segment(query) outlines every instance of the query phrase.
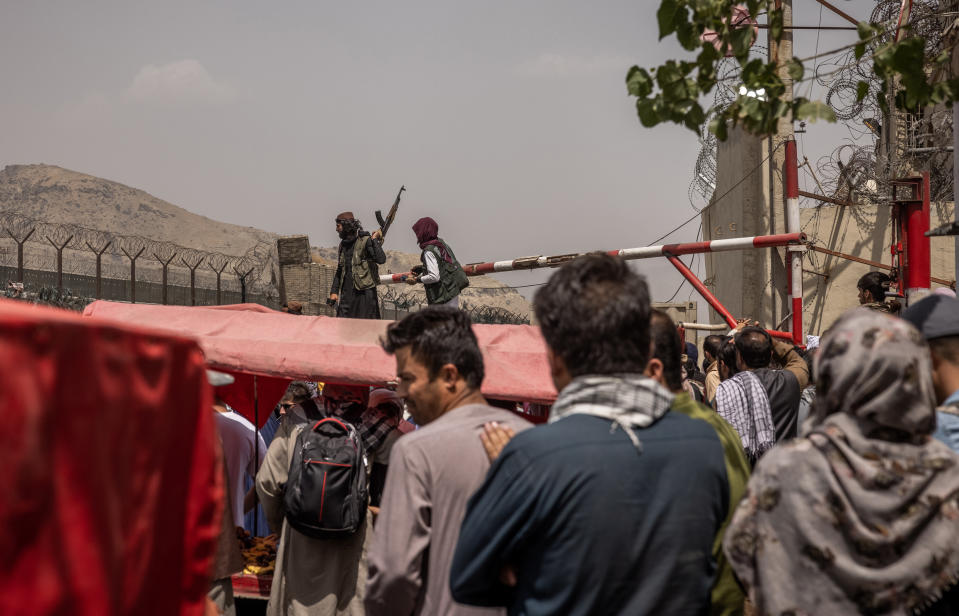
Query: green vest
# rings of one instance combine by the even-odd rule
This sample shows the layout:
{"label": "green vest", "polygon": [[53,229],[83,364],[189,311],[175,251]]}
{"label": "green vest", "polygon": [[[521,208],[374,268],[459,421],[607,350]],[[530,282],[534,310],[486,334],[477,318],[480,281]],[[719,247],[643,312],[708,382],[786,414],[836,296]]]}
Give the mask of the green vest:
{"label": "green vest", "polygon": [[[375,262],[366,258],[365,253],[370,236],[366,235],[357,238],[353,245],[351,260],[353,283],[355,290],[363,290],[375,287],[379,282],[378,266]],[[338,266],[341,272],[345,271],[345,251],[340,249],[338,257]],[[341,280],[340,293],[346,280]]]}
{"label": "green vest", "polygon": [[436,259],[439,267],[440,280],[436,283],[424,285],[428,304],[442,304],[451,300],[459,294],[461,290],[469,286],[468,278],[450,248],[443,240],[440,240],[443,244],[453,261],[452,263],[447,262],[442,256],[438,247],[430,245],[421,253],[421,260],[424,266],[426,265],[425,256],[426,251],[432,252]]}
{"label": "green vest", "polygon": [[749,463],[743,450],[740,437],[733,427],[712,409],[700,403],[695,402],[686,391],[676,395],[669,410],[710,424],[716,433],[723,447],[729,496],[729,505],[726,516],[714,540],[713,553],[717,563],[716,579],[711,590],[710,616],[739,616],[743,615],[744,594],[737,581],[732,568],[722,548],[723,537],[738,505],[744,496],[750,473]]}

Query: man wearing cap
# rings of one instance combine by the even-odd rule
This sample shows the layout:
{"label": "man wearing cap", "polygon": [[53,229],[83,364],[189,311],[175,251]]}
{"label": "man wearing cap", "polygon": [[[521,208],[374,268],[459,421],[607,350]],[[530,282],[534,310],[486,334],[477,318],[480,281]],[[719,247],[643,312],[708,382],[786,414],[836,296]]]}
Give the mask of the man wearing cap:
{"label": "man wearing cap", "polygon": [[343,212],[336,217],[336,230],[341,240],[338,253],[338,263],[329,296],[330,304],[337,303],[336,317],[380,319],[380,312],[376,289],[379,279],[378,265],[386,264],[386,257],[381,246],[382,234],[378,229],[371,234],[363,229],[361,223],[354,217],[352,212]]}
{"label": "man wearing cap", "polygon": [[937,294],[928,297],[911,306],[901,316],[916,327],[928,342],[932,361],[933,373],[933,383],[939,405],[937,409],[937,425],[934,437],[948,445],[954,451],[959,453],[959,299]]}

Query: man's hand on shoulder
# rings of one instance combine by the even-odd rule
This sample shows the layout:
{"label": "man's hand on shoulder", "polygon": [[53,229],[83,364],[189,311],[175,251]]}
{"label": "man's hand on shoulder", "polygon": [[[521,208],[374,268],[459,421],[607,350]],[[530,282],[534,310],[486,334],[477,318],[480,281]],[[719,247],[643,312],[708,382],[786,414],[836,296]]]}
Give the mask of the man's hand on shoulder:
{"label": "man's hand on shoulder", "polygon": [[496,461],[503,449],[515,435],[515,431],[511,427],[494,422],[487,422],[484,426],[483,431],[479,436],[490,462]]}

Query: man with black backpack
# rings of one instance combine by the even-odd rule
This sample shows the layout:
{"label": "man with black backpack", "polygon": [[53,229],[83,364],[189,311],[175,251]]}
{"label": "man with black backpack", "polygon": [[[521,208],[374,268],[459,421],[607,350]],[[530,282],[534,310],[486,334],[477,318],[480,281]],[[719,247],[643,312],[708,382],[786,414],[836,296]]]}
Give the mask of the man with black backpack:
{"label": "man with black backpack", "polygon": [[369,459],[397,426],[398,418],[367,408],[369,387],[326,385],[320,405],[316,398],[300,402],[286,414],[257,475],[256,487],[272,530],[280,534],[276,565],[267,612],[268,616],[333,616],[364,613],[362,605],[366,580],[366,564],[363,558],[372,529],[368,505]]}

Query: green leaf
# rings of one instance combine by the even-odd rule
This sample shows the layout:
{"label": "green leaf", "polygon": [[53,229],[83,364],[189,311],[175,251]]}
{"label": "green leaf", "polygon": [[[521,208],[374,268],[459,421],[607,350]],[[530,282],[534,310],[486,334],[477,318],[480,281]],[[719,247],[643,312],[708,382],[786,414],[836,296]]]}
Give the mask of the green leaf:
{"label": "green leaf", "polygon": [[[675,0],[662,0],[659,8],[657,12],[657,17],[659,28],[659,40],[661,40],[676,30],[677,22],[677,16],[680,10],[679,3]],[[685,11],[683,11],[682,20],[685,21]]]}
{"label": "green leaf", "polygon": [[687,127],[691,124],[695,126],[697,130],[705,121],[705,114],[701,106],[697,103],[693,103],[686,115]]}
{"label": "green leaf", "polygon": [[648,99],[642,99],[637,102],[637,111],[640,121],[644,127],[652,127],[656,125],[660,122],[660,118],[655,108],[655,101]]}
{"label": "green leaf", "polygon": [[737,57],[745,55],[748,51],[753,39],[753,30],[749,27],[741,27],[733,30],[730,34],[730,40],[733,52]]}
{"label": "green leaf", "polygon": [[802,79],[804,72],[804,68],[801,62],[797,58],[793,57],[786,63],[786,69],[793,81],[799,81]]}
{"label": "green leaf", "polygon": [[814,122],[820,119],[830,122],[836,122],[835,112],[829,106],[820,101],[810,101],[803,98],[799,98],[794,101],[795,112],[794,110],[794,119],[804,119]]}
{"label": "green leaf", "polygon": [[637,66],[633,66],[629,71],[626,78],[626,82],[628,93],[633,96],[644,98],[650,95],[653,89],[653,80],[646,70]]}
{"label": "green leaf", "polygon": [[676,37],[682,47],[688,51],[693,51],[701,44],[700,37],[700,33],[693,24],[682,19],[676,28]]}
{"label": "green leaf", "polygon": [[858,61],[865,54],[866,48],[866,44],[862,42],[856,44],[854,50],[855,57]]}
{"label": "green leaf", "polygon": [[869,89],[869,83],[865,81],[859,81],[857,85],[857,89],[856,100],[857,103],[862,101],[868,93]]}
{"label": "green leaf", "polygon": [[769,24],[769,36],[777,42],[781,40],[783,32],[784,24],[783,9],[775,9],[769,12],[768,20]]}
{"label": "green leaf", "polygon": [[728,131],[726,118],[721,115],[711,120],[709,124],[709,131],[720,141],[725,141],[728,136]]}

